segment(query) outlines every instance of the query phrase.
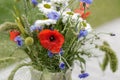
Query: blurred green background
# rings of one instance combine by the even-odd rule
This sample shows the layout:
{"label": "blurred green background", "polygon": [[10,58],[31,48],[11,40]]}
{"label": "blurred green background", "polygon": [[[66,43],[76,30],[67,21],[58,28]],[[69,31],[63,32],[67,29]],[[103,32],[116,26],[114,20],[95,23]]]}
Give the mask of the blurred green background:
{"label": "blurred green background", "polygon": [[[91,5],[89,11],[91,11],[92,14],[91,15],[88,20],[89,23],[94,27],[96,27],[106,22],[116,18],[120,17],[120,0],[92,0],[94,1]],[[15,0],[0,0],[0,24],[1,24],[6,21],[11,21],[13,22],[14,20],[12,14],[12,12],[14,4],[18,4],[19,3],[17,2],[14,3]],[[22,8],[22,4],[19,4],[21,6]],[[20,0],[16,0],[18,1]]]}
{"label": "blurred green background", "polygon": [[91,15],[88,19],[88,22],[94,27],[96,27],[107,22],[117,18],[120,18],[120,0],[92,0],[94,1],[92,5],[90,6],[90,10],[92,14]]}
{"label": "blurred green background", "polygon": [[[103,24],[107,22],[120,17],[120,0],[94,0],[93,4],[90,7],[89,12],[90,10],[92,14],[90,15],[88,19],[87,19],[90,24],[95,28],[98,26]],[[16,50],[16,45],[12,42],[9,40],[9,35],[6,33],[0,32],[0,59],[2,59],[6,57],[9,57],[11,54],[16,53],[13,55],[17,58],[19,57],[24,58],[23,55],[24,52],[21,52],[21,50],[14,51]],[[1,24],[7,21],[12,22],[14,22],[14,19],[12,15],[13,6],[16,4],[19,4],[22,8],[22,4],[17,3],[19,2],[13,2],[16,0],[0,0],[0,24]],[[9,64],[1,62],[0,63],[0,67],[2,67],[2,66],[7,64],[7,65]],[[9,63],[16,61],[14,59],[10,59],[12,60],[8,62]]]}

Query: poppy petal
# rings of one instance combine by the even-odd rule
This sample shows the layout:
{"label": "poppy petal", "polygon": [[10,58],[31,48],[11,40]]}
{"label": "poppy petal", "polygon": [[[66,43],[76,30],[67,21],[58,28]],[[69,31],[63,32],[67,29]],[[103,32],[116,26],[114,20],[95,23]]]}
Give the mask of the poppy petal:
{"label": "poppy petal", "polygon": [[53,53],[59,53],[60,52],[60,48],[61,48],[64,42],[64,36],[57,31],[58,30],[54,30],[44,29],[46,30],[42,30],[38,35],[38,37],[42,46],[47,49]]}

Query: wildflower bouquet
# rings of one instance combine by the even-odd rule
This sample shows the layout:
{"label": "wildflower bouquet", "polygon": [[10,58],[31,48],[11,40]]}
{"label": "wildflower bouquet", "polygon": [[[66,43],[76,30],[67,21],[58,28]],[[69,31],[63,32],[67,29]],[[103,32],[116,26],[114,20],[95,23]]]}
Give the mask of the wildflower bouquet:
{"label": "wildflower bouquet", "polygon": [[[92,31],[91,25],[85,20],[90,14],[90,12],[87,12],[89,7],[92,2],[92,0],[79,0],[80,6],[81,7],[76,9],[72,9],[69,7],[73,6],[74,0],[43,0],[39,1],[35,0],[24,0],[24,7],[25,11],[22,15],[20,10],[22,10],[15,7],[14,8],[14,15],[16,24],[15,28],[13,25],[10,29],[11,29],[10,34],[10,40],[14,41],[18,46],[18,48],[19,48],[25,51],[25,52],[31,60],[32,61],[28,64],[24,64],[27,65],[31,65],[36,69],[40,71],[42,71],[46,70],[53,73],[59,72],[64,73],[69,69],[72,71],[72,66],[74,61],[77,60],[80,62],[80,66],[81,70],[80,75],[77,76],[80,78],[84,78],[88,76],[88,73],[85,72],[86,68],[85,69],[86,63],[86,58],[94,57],[94,53],[90,53],[89,49],[87,50],[83,48],[86,45],[93,45],[91,46],[95,48],[93,49],[99,49],[105,52],[105,57],[103,63],[101,66],[104,71],[105,69],[109,62],[110,62],[110,66],[113,72],[115,72],[117,68],[117,60],[116,56],[113,51],[110,47],[107,42],[103,42],[103,45],[99,45],[95,43],[95,40],[100,40],[98,33],[94,33],[94,31]],[[12,80],[13,76],[13,75],[17,69],[16,68],[12,74],[11,73],[10,80]],[[87,37],[88,34],[91,34],[91,36]],[[17,68],[21,68],[21,65],[18,67]],[[110,35],[114,35],[112,34],[110,33]],[[24,66],[23,63],[22,66]]]}

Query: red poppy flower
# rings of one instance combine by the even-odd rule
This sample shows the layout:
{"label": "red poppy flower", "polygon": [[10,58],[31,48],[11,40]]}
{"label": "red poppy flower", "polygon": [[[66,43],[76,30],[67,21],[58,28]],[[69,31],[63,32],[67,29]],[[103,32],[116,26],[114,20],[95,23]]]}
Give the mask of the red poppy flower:
{"label": "red poppy flower", "polygon": [[38,35],[38,37],[42,46],[47,49],[51,51],[51,52],[55,54],[60,52],[60,48],[61,48],[64,42],[64,36],[57,31],[58,30],[54,30],[44,29],[46,30],[42,30]]}
{"label": "red poppy flower", "polygon": [[90,14],[90,12],[88,12],[84,13],[84,11],[86,8],[86,11],[89,7],[89,4],[86,4],[86,6],[84,10],[84,7],[82,2],[80,2],[80,8],[75,9],[74,11],[75,13],[79,13],[83,19],[86,19]]}
{"label": "red poppy flower", "polygon": [[85,12],[87,13],[84,13],[80,16],[84,19],[85,19],[92,13],[88,12]]}
{"label": "red poppy flower", "polygon": [[84,12],[84,8],[80,9],[79,8],[74,10],[75,13],[79,13],[81,16]]}
{"label": "red poppy flower", "polygon": [[[84,13],[84,9],[83,2],[79,2],[81,3],[79,5],[81,6],[73,11],[76,13],[78,13],[83,14]],[[89,4],[86,4],[85,10],[86,8],[86,11],[89,7]]]}
{"label": "red poppy flower", "polygon": [[16,30],[11,30],[13,31],[10,31],[9,35],[10,33],[10,40],[14,41],[15,37],[21,34],[20,33],[20,32]]}

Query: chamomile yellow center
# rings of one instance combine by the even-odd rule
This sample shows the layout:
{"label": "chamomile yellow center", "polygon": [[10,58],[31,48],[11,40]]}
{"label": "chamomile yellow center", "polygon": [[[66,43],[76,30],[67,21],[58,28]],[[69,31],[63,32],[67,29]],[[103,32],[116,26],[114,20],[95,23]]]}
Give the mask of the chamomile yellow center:
{"label": "chamomile yellow center", "polygon": [[68,15],[73,15],[75,13],[71,12],[67,12]]}
{"label": "chamomile yellow center", "polygon": [[50,7],[52,6],[48,4],[44,4],[44,7],[48,9],[52,8]]}

